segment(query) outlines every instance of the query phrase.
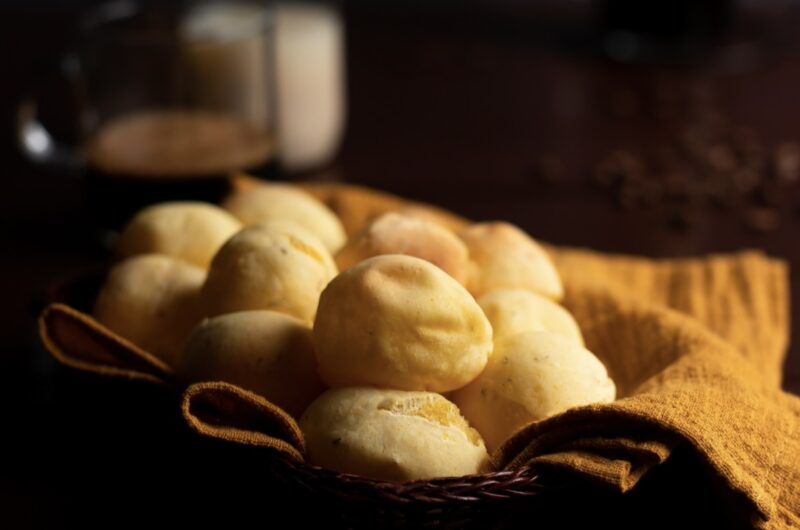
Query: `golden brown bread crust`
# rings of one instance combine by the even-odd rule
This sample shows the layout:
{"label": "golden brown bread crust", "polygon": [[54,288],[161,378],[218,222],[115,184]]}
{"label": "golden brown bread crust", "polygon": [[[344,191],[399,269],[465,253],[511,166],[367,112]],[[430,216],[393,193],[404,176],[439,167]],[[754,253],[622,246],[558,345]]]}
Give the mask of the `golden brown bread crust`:
{"label": "golden brown bread crust", "polygon": [[491,326],[479,306],[463,286],[437,267],[419,258],[401,255],[385,255],[368,259],[337,276],[322,293],[314,326],[314,339],[321,377],[330,386],[372,385],[376,387],[444,392],[463,386],[477,376],[485,366],[492,349]]}
{"label": "golden brown bread crust", "polygon": [[225,381],[260,394],[298,419],[307,407],[325,388],[319,378],[313,348],[311,330],[308,324],[292,316],[270,310],[259,310],[231,313],[205,320],[193,330],[176,365],[176,374],[186,383],[206,381]]}
{"label": "golden brown bread crust", "polygon": [[268,221],[282,220],[291,221],[306,229],[317,237],[332,254],[343,246],[347,239],[342,225],[336,214],[318,200],[294,185],[261,182],[244,190],[233,190],[222,203],[222,207],[231,213],[245,225]]}
{"label": "golden brown bread crust", "polygon": [[542,331],[535,331],[512,335],[499,340],[486,368],[474,381],[449,395],[468,420],[481,434],[491,452],[523,426],[580,405],[614,401],[616,389],[603,364],[589,351],[572,339]]}
{"label": "golden brown bread crust", "polygon": [[200,303],[200,290],[206,276],[205,270],[168,256],[156,254],[145,254],[126,259],[112,268],[95,302],[93,313],[97,320],[113,331],[161,359],[172,366],[181,351],[186,338],[202,317],[202,308]]}
{"label": "golden brown bread crust", "polygon": [[507,222],[496,221],[473,224],[458,233],[468,248],[471,264],[467,287],[476,298],[496,289],[511,288],[527,289],[557,301],[563,297],[563,287],[557,271],[550,258],[542,246],[521,229]]}
{"label": "golden brown bread crust", "polygon": [[201,202],[166,202],[147,207],[140,211],[130,220],[121,233],[117,245],[117,255],[122,258],[151,253],[168,255],[199,267],[208,268],[213,256],[229,237],[241,229],[242,225],[238,220],[226,211],[214,205]]}
{"label": "golden brown bread crust", "polygon": [[340,270],[343,271],[368,258],[379,255],[400,254],[418,257],[436,265],[462,284],[466,282],[469,262],[467,249],[463,242],[450,231],[432,221],[392,212],[388,212],[374,219],[366,228],[356,235],[336,254],[335,259]]}
{"label": "golden brown bread crust", "polygon": [[324,245],[312,234],[298,226],[288,222],[269,222],[249,226],[238,233],[223,246],[214,258],[202,291],[203,302],[208,315],[213,316],[238,311],[268,309],[288,313],[310,323],[314,318],[320,293],[337,273],[335,263]]}
{"label": "golden brown bread crust", "polygon": [[492,325],[494,341],[518,333],[528,331],[546,331],[575,339],[579,344],[584,345],[584,341],[579,327],[573,316],[563,307],[549,299],[534,292],[520,289],[501,289],[487,293],[477,300]]}
{"label": "golden brown bread crust", "polygon": [[367,387],[349,387],[329,390],[312,403],[299,422],[306,440],[307,454],[309,462],[332,469],[378,479],[399,481],[471,474],[483,471],[488,462],[485,446],[478,433],[468,425],[454,404],[436,393],[376,389]]}

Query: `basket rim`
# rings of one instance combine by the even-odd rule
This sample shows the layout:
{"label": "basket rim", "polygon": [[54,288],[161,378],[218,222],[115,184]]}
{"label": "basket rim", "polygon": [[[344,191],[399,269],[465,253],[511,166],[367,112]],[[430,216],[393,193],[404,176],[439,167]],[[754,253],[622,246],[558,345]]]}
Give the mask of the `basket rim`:
{"label": "basket rim", "polygon": [[273,469],[283,478],[314,492],[322,492],[347,501],[374,501],[376,496],[393,505],[424,504],[432,507],[457,504],[472,504],[477,502],[496,501],[534,497],[549,489],[542,480],[542,474],[529,465],[513,470],[501,470],[460,476],[423,479],[399,482],[371,478],[349,473],[345,473],[299,461],[294,461],[282,455],[274,454],[272,458]]}

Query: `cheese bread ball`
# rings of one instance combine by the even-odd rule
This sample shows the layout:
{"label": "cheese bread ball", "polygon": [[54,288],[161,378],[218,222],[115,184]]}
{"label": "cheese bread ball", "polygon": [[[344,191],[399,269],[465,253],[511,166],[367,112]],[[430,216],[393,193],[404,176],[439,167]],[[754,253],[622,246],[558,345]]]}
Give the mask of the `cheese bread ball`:
{"label": "cheese bread ball", "polygon": [[188,339],[183,353],[178,361],[176,371],[185,382],[214,381],[225,381],[260,394],[298,419],[311,402],[324,391],[324,387],[317,374],[310,327],[307,323],[289,315],[273,311],[259,310],[232,313],[205,320],[194,329]]}
{"label": "cheese bread ball", "polygon": [[450,213],[433,206],[425,204],[414,204],[412,203],[398,209],[394,210],[396,213],[432,222],[453,232],[457,232],[463,229],[466,221]]}
{"label": "cheese bread ball", "polygon": [[337,268],[328,251],[316,237],[300,227],[288,222],[268,222],[247,227],[231,238],[220,250],[214,258],[202,291],[203,299],[207,313],[212,316],[246,310],[269,309],[290,314],[308,322],[313,321],[320,293],[337,273]]}
{"label": "cheese bread ball", "polygon": [[549,299],[530,291],[518,289],[502,289],[487,293],[477,300],[492,325],[495,342],[507,336],[526,331],[545,331],[575,339],[580,345],[584,344],[581,332],[574,318],[566,309]]}
{"label": "cheese bread ball", "polygon": [[224,200],[222,206],[245,224],[252,224],[266,221],[285,220],[296,223],[315,235],[331,253],[336,252],[345,244],[347,238],[341,221],[329,208],[315,198],[298,188],[284,184],[269,184],[263,183],[250,189],[234,191]]}
{"label": "cheese bread ball", "polygon": [[310,463],[339,471],[376,479],[403,481],[481,473],[488,465],[488,456],[480,435],[468,425],[455,405],[436,393],[387,390],[364,387],[348,387],[328,390],[308,408],[299,423],[307,444],[307,456]]}
{"label": "cheese bread ball", "polygon": [[476,298],[496,289],[515,288],[530,290],[552,299],[559,300],[563,297],[563,287],[559,276],[551,260],[542,247],[523,231],[513,225],[503,222],[489,222],[475,224],[460,232],[459,236],[466,244],[469,252],[471,263],[467,285],[469,290]]}
{"label": "cheese bread ball", "polygon": [[430,262],[439,267],[461,283],[465,283],[468,269],[468,254],[465,244],[450,231],[434,222],[395,213],[386,213],[373,220],[362,232],[350,240],[347,244],[335,257],[339,269],[343,271],[369,257],[388,254],[401,254],[415,256]]}
{"label": "cheese bread ball", "polygon": [[148,207],[138,212],[122,231],[117,246],[118,255],[123,258],[135,255],[151,253],[168,255],[207,269],[214,255],[227,239],[240,230],[242,226],[240,222],[228,212],[216,206],[200,202],[169,202]]}
{"label": "cheese bread ball", "polygon": [[479,306],[462,285],[436,266],[419,258],[400,255],[387,255],[370,258],[344,272],[334,279],[322,293],[314,326],[314,343],[322,379],[330,386],[348,386],[371,385],[387,388],[444,392],[461,387],[477,376],[485,366],[492,349],[492,334],[490,325]]}
{"label": "cheese bread ball", "polygon": [[545,332],[527,332],[509,336],[496,342],[494,352],[485,370],[471,383],[450,396],[468,420],[482,435],[489,450],[493,451],[520,428],[531,422],[538,421],[580,405],[612,402],[615,397],[615,385],[609,377],[603,364],[589,351],[579,345],[576,340]]}
{"label": "cheese bread ball", "polygon": [[93,313],[97,320],[113,331],[161,359],[172,366],[181,351],[186,338],[202,317],[199,294],[206,275],[205,270],[165,255],[149,254],[129,258],[119,263],[112,268],[96,300]]}

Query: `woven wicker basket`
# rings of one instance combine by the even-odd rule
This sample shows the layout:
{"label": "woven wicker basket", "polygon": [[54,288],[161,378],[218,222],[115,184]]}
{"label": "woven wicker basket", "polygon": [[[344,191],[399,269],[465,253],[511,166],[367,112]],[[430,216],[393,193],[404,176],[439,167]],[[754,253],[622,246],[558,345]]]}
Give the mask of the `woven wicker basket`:
{"label": "woven wicker basket", "polygon": [[[273,478],[299,494],[307,495],[336,510],[331,522],[346,527],[366,526],[455,528],[460,527],[504,527],[519,519],[519,515],[540,505],[546,489],[540,476],[530,468],[508,471],[491,472],[478,475],[401,483],[374,480],[308,465],[265,448],[262,452]],[[90,307],[103,277],[103,270],[93,270],[75,276],[54,286],[50,291],[51,300],[84,312]],[[87,366],[85,359],[75,362],[64,359],[65,351],[54,352],[49,340],[44,340],[45,344],[57,360],[76,368],[96,374],[101,373],[97,366]],[[129,378],[123,375],[118,380],[119,385],[130,385]],[[225,418],[207,419],[211,423],[226,424]]]}
{"label": "woven wicker basket", "polygon": [[[263,448],[271,474],[288,488],[309,496],[331,508],[329,522],[334,526],[356,527],[399,526],[449,528],[460,527],[502,527],[515,526],[527,519],[526,514],[534,513],[540,525],[547,521],[546,513],[560,512],[558,497],[551,494],[564,490],[565,484],[554,485],[528,467],[512,471],[500,471],[462,477],[400,483],[373,480],[308,465]],[[49,290],[51,301],[63,304],[79,311],[88,312],[105,275],[105,269],[97,269],[80,274],[59,283]],[[41,325],[44,343],[57,360],[74,368],[108,376],[120,376],[119,385],[128,384],[123,379],[137,379],[128,373],[105,369],[106,360],[73,359],[71,353],[59,350],[46,335],[46,324]],[[356,200],[361,201],[360,194],[369,194],[369,207],[357,214],[351,222],[359,223],[385,209],[397,206],[399,199],[358,188]],[[351,195],[335,195],[335,188],[323,186],[309,190],[335,209],[350,206]],[[457,217],[449,216],[453,223],[460,223]],[[226,420],[217,418],[221,425]]]}
{"label": "woven wicker basket", "polygon": [[530,468],[462,477],[404,483],[395,483],[369,480],[358,476],[343,474],[282,459],[275,459],[273,468],[276,476],[293,487],[300,487],[315,496],[339,506],[338,521],[346,526],[372,525],[379,526],[403,526],[453,528],[468,526],[483,527],[508,526],[523,507],[522,503],[540,495],[544,489]]}

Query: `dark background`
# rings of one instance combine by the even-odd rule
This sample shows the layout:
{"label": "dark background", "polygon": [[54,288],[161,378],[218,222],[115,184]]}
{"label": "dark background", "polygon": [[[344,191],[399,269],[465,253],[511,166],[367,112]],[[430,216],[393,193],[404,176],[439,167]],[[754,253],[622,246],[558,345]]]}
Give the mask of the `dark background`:
{"label": "dark background", "polygon": [[[506,218],[546,242],[658,257],[685,256],[757,247],[790,263],[793,305],[800,299],[800,244],[800,184],[775,169],[780,145],[790,152],[800,137],[800,40],[795,3],[709,3],[698,11],[679,2],[671,9],[690,10],[676,25],[636,26],[646,37],[635,50],[613,29],[631,22],[601,2],[501,2],[350,2],[340,3],[347,28],[348,125],[340,155],[332,166],[311,177],[358,183],[441,205],[473,219]],[[205,446],[187,453],[181,449],[185,435],[166,418],[150,418],[146,404],[165,398],[144,390],[134,401],[116,387],[78,375],[57,366],[39,347],[33,323],[53,282],[107,260],[86,212],[82,176],[34,166],[18,153],[14,131],[16,102],[43,82],[57,94],[57,83],[46,75],[55,58],[75,44],[75,19],[85,2],[0,5],[0,46],[3,68],[0,77],[0,282],[0,383],[5,411],[1,425],[4,461],[0,470],[0,514],[23,526],[75,525],[91,512],[94,523],[118,509],[137,513],[141,506],[158,506],[171,488],[202,497],[204,474],[187,481],[176,477],[213,453],[216,472],[226,473],[243,462]],[[726,166],[717,144],[736,135],[758,170],[768,174],[746,198],[727,199],[726,176],[718,177],[722,192],[684,191],[706,167]],[[795,341],[789,350],[784,387],[800,393],[800,349]],[[57,133],[69,137],[70,114],[52,97],[47,110]],[[103,498],[106,508],[93,512],[93,498]],[[792,332],[800,332],[800,316],[793,312]],[[141,497],[127,503],[134,489]]]}

